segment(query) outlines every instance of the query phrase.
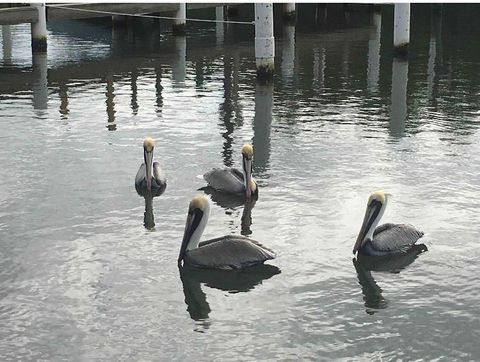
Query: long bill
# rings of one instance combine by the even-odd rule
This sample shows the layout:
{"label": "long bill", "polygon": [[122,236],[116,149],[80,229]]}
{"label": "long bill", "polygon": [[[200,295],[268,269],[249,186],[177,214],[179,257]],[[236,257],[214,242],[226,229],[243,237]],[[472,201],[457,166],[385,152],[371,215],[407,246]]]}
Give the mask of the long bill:
{"label": "long bill", "polygon": [[152,182],[152,174],[153,154],[153,148],[151,151],[147,151],[145,148],[144,153],[144,157],[146,168],[146,178],[147,190],[151,192]]}
{"label": "long bill", "polygon": [[[179,265],[180,265],[185,256],[186,251],[197,247],[200,239],[201,234],[203,230],[204,225],[199,228],[200,225],[203,218],[204,212],[199,209],[192,209],[194,210],[189,210],[186,222],[185,229],[183,237],[179,255],[177,260]],[[196,232],[198,228],[198,232]]]}
{"label": "long bill", "polygon": [[383,206],[381,202],[374,200],[367,207],[361,228],[359,233],[355,244],[353,250],[354,255],[362,246],[366,240],[373,237],[373,232],[381,216],[380,212],[381,212]]}
{"label": "long bill", "polygon": [[250,198],[252,194],[251,186],[252,166],[252,159],[247,157],[248,156],[243,155],[243,166],[245,187],[246,193],[246,198]]}

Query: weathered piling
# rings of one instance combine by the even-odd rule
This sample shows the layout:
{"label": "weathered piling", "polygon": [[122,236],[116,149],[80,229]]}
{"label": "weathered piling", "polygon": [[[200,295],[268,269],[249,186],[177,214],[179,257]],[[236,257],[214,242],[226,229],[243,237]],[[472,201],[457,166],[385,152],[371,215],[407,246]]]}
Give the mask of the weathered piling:
{"label": "weathered piling", "polygon": [[32,3],[30,6],[34,7],[38,13],[38,20],[31,24],[31,44],[33,52],[47,52],[47,38],[46,15],[46,10],[45,3]]}
{"label": "weathered piling", "polygon": [[377,12],[373,12],[371,15],[372,22],[372,26],[369,39],[368,48],[368,57],[367,80],[367,88],[370,92],[374,92],[378,91],[379,76],[380,66],[381,30],[381,23],[382,17],[381,13]]}
{"label": "weathered piling", "polygon": [[394,10],[394,44],[395,54],[405,56],[408,52],[409,39],[410,27],[410,3],[396,3]]}
{"label": "weathered piling", "polygon": [[284,3],[283,6],[283,20],[289,22],[295,22],[296,14],[296,12],[295,3]]}
{"label": "weathered piling", "polygon": [[273,78],[274,68],[274,59],[275,49],[273,27],[273,3],[255,3],[255,48],[256,64],[257,78],[262,79],[269,79]]}
{"label": "weathered piling", "polygon": [[182,36],[186,34],[186,3],[180,3],[179,2],[177,11],[175,13],[172,27],[173,33],[174,35],[178,35]]}
{"label": "weathered piling", "polygon": [[12,60],[12,46],[11,29],[10,25],[3,25],[2,28],[2,40],[3,60],[5,65],[7,65],[11,64]]}

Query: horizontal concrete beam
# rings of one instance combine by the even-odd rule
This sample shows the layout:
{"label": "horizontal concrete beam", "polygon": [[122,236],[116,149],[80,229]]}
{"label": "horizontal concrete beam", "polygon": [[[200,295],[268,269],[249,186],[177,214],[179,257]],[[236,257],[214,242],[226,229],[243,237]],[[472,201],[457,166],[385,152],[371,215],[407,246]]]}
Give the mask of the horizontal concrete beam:
{"label": "horizontal concrete beam", "polygon": [[32,23],[38,21],[38,14],[37,9],[29,6],[25,6],[23,7],[1,8],[0,11],[0,25],[5,25],[25,23]]}

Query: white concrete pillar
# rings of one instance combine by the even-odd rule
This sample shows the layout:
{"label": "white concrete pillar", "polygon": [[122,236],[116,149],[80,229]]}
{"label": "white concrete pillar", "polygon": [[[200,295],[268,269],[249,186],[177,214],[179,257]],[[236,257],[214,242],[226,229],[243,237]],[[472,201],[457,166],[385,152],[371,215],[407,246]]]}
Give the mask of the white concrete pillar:
{"label": "white concrete pillar", "polygon": [[12,62],[12,43],[11,30],[11,26],[9,25],[2,25],[2,40],[3,60],[5,65],[10,65]]}
{"label": "white concrete pillar", "polygon": [[186,37],[180,36],[175,38],[176,60],[172,67],[172,78],[174,85],[183,87],[186,77]]}
{"label": "white concrete pillar", "polygon": [[368,47],[368,57],[367,80],[367,89],[371,92],[378,92],[379,74],[380,68],[381,30],[381,19],[382,21],[381,13],[375,12],[372,15],[372,25]]}
{"label": "white concrete pillar", "polygon": [[410,27],[410,3],[395,3],[394,8],[394,46],[396,53],[404,55],[408,52],[409,39]]}
{"label": "white concrete pillar", "polygon": [[[224,34],[225,24],[222,22],[217,22],[216,25],[216,42],[217,46],[221,46],[223,44],[224,40]],[[224,21],[224,7],[222,6],[218,6],[215,8],[216,16],[216,20],[219,21]]]}
{"label": "white concrete pillar", "polygon": [[327,5],[325,4],[317,4],[315,10],[315,21],[316,23],[321,22],[325,22],[327,19]]}
{"label": "white concrete pillar", "polygon": [[38,18],[37,22],[31,24],[31,37],[32,51],[37,52],[47,52],[47,38],[46,15],[46,10],[45,3],[33,3],[29,5],[37,10],[38,14]]}
{"label": "white concrete pillar", "polygon": [[178,8],[174,15],[175,19],[173,21],[173,34],[176,35],[185,35],[186,33],[186,3],[178,3]]}
{"label": "white concrete pillar", "polygon": [[257,77],[262,78],[272,78],[274,71],[274,58],[275,50],[273,26],[273,3],[255,3],[255,49],[256,63]]}
{"label": "white concrete pillar", "polygon": [[391,100],[390,123],[390,128],[392,136],[401,137],[405,129],[405,125],[407,116],[407,96],[408,74],[408,62],[406,59],[398,58],[394,58],[392,66],[392,77]]}
{"label": "white concrete pillar", "polygon": [[33,105],[34,109],[47,109],[48,99],[48,63],[47,54],[44,52],[34,52],[32,56],[33,82]]}
{"label": "white concrete pillar", "polygon": [[263,85],[257,82],[255,90],[255,112],[253,124],[253,131],[254,135],[252,144],[254,149],[255,157],[253,168],[255,174],[265,172],[268,167],[271,150],[271,128],[273,109],[273,84],[269,83]]}
{"label": "white concrete pillar", "polygon": [[284,37],[282,46],[282,50],[281,69],[282,77],[285,81],[293,78],[294,73],[295,51],[295,26],[290,22],[284,24]]}
{"label": "white concrete pillar", "polygon": [[295,3],[284,3],[283,6],[283,19],[286,21],[290,22],[294,22],[296,17],[296,10]]}

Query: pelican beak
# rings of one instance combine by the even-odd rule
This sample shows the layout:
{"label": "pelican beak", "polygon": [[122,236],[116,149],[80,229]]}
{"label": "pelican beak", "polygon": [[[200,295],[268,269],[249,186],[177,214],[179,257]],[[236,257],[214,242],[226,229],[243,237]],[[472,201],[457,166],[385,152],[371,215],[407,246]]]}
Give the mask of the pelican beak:
{"label": "pelican beak", "polygon": [[189,209],[189,210],[186,222],[185,229],[178,259],[178,263],[179,267],[184,257],[191,238],[193,234],[198,226],[203,215],[203,211],[197,208],[195,209]]}
{"label": "pelican beak", "polygon": [[144,149],[144,159],[146,167],[146,178],[147,190],[151,192],[152,180],[152,174],[153,154],[153,147],[149,152],[145,147]]}
{"label": "pelican beak", "polygon": [[248,199],[251,197],[252,193],[251,185],[252,165],[252,158],[244,154],[243,157],[243,166],[245,174],[245,182],[246,198]]}
{"label": "pelican beak", "polygon": [[362,246],[364,242],[368,239],[367,235],[373,235],[373,231],[372,233],[371,230],[375,220],[379,214],[382,208],[382,203],[377,200],[372,200],[367,207],[363,221],[362,226],[359,233],[355,244],[353,250],[354,255]]}

